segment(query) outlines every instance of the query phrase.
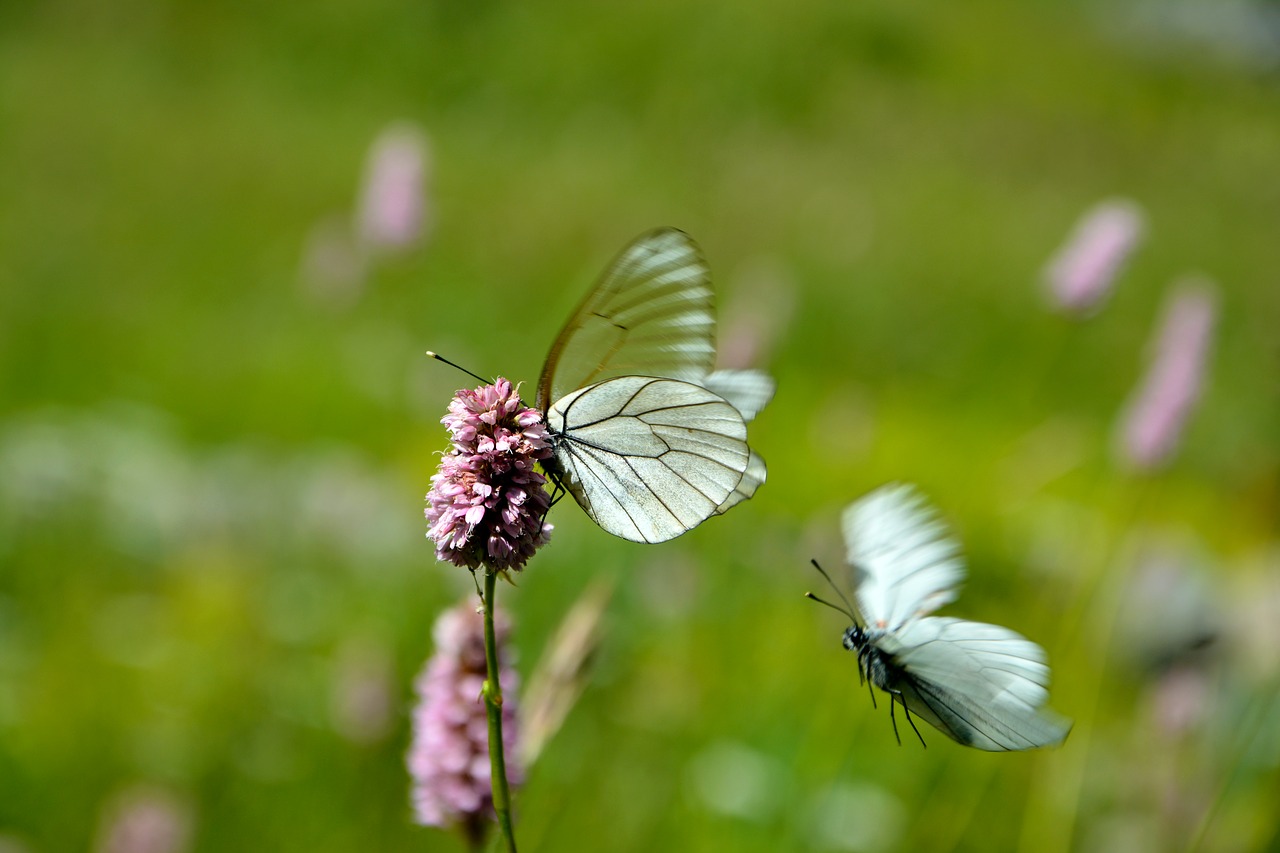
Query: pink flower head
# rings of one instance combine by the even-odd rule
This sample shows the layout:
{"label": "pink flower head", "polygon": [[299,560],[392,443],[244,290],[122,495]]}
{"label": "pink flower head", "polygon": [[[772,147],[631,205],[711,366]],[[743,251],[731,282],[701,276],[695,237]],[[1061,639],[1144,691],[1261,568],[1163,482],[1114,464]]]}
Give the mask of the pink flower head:
{"label": "pink flower head", "polygon": [[551,446],[541,413],[525,406],[509,381],[499,377],[494,384],[458,391],[442,421],[450,431],[454,448],[443,457],[438,473],[433,476],[426,517],[431,526],[428,535],[436,544],[438,559],[474,569],[484,565],[496,571],[521,570],[533,553],[548,540],[551,527],[543,522],[551,501],[545,487],[545,477],[534,469],[534,463],[551,456]]}
{"label": "pink flower head", "polygon": [[1060,311],[1083,316],[1099,305],[1110,292],[1116,275],[1142,238],[1146,226],[1142,210],[1136,203],[1121,199],[1103,201],[1086,213],[1070,237],[1049,262],[1044,275],[1051,299]]}
{"label": "pink flower head", "polygon": [[1120,450],[1124,458],[1137,469],[1151,469],[1168,458],[1176,447],[1187,419],[1200,395],[1217,312],[1215,288],[1212,283],[1202,280],[1190,280],[1177,285],[1167,300],[1147,376],[1130,403],[1121,425]]}
{"label": "pink flower head", "polygon": [[[481,841],[489,823],[494,819],[490,781],[487,716],[480,690],[486,678],[483,616],[469,603],[465,602],[441,614],[434,627],[435,652],[416,679],[415,687],[419,700],[412,717],[413,740],[405,761],[413,781],[411,797],[416,821],[424,825],[461,828],[472,841]],[[523,772],[517,759],[516,696],[517,676],[510,664],[508,648],[510,624],[501,610],[495,613],[495,636],[499,665],[499,678],[503,688],[503,737],[508,781],[513,787],[522,781]]]}
{"label": "pink flower head", "polygon": [[127,789],[112,798],[104,812],[94,848],[97,853],[182,853],[190,848],[192,817],[189,806],[176,795],[162,789],[139,786]]}
{"label": "pink flower head", "polygon": [[409,249],[420,240],[429,225],[426,198],[429,164],[429,154],[425,135],[413,125],[395,125],[383,131],[375,141],[369,152],[356,221],[357,231],[362,245],[376,251],[391,251]]}

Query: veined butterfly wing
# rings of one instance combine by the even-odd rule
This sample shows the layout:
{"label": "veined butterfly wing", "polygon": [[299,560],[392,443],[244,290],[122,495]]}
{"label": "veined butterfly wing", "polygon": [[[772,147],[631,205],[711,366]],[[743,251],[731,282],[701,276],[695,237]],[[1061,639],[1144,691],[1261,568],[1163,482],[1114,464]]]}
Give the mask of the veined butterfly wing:
{"label": "veined butterfly wing", "polygon": [[548,354],[538,383],[537,406],[545,413],[552,403],[575,391],[610,378],[633,375],[656,376],[699,383],[713,371],[715,356],[714,299],[707,265],[695,243],[684,232],[664,227],[640,236],[617,256],[559,333]]}
{"label": "veined butterfly wing", "polygon": [[[703,382],[704,386],[725,399],[739,411],[745,422],[750,422],[772,398],[776,387],[774,380],[767,374],[754,370],[720,370],[709,375]],[[752,497],[767,476],[767,469],[763,459],[756,451],[751,450],[747,466],[739,483],[733,492],[716,510],[716,514],[721,514],[739,503]]]}
{"label": "veined butterfly wing", "polygon": [[557,401],[547,412],[548,427],[555,436],[554,459],[562,482],[586,512],[606,531],[633,541],[656,543],[676,537],[710,517],[735,492],[751,457],[742,416],[733,406],[703,387],[679,380],[644,376],[622,376],[582,388]]}
{"label": "veined butterfly wing", "polygon": [[847,561],[853,572],[856,601],[868,628],[876,630],[896,630],[909,621],[931,612],[956,598],[956,586],[964,577],[964,566],[959,547],[935,512],[911,485],[896,484],[883,487],[849,506],[843,514],[843,529],[847,550]]}
{"label": "veined butterfly wing", "polygon": [[1013,631],[1000,626],[944,617],[926,617],[912,622],[875,640],[875,646],[905,672],[907,678],[899,683],[898,701],[960,744],[988,751],[1010,751],[1055,746],[1063,742],[1072,724],[1044,707],[1048,699],[1049,668],[1042,648]]}
{"label": "veined butterfly wing", "polygon": [[718,370],[708,375],[699,383],[726,400],[740,412],[745,422],[750,423],[773,397],[776,389],[776,384],[771,376],[759,370]]}

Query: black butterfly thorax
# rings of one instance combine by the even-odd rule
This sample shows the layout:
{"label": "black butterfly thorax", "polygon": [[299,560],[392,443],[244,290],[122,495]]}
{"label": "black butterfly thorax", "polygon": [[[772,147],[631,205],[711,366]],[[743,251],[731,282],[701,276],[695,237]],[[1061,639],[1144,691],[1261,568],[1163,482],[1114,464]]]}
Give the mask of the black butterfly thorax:
{"label": "black butterfly thorax", "polygon": [[887,653],[877,648],[869,631],[857,625],[851,625],[843,634],[842,641],[845,649],[855,652],[857,656],[860,679],[864,678],[880,689],[890,693],[899,692],[901,683],[910,679],[904,669]]}

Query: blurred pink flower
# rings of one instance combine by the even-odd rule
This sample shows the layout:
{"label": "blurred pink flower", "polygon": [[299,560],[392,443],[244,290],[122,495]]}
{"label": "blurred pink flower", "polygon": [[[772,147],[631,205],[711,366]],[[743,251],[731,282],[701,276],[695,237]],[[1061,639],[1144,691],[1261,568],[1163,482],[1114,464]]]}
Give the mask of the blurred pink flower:
{"label": "blurred pink flower", "polygon": [[1083,316],[1098,307],[1109,294],[1116,276],[1127,259],[1140,242],[1145,230],[1145,219],[1141,208],[1134,202],[1122,198],[1102,201],[1083,216],[1066,242],[1051,259],[1043,274],[1054,306],[1065,313]]}
{"label": "blurred pink flower", "polygon": [[355,743],[373,743],[381,740],[388,734],[394,719],[394,669],[390,654],[383,645],[366,639],[353,639],[345,642],[339,650],[334,665],[331,698],[331,711],[334,729],[343,737]]}
{"label": "blurred pink flower", "polygon": [[1126,409],[1120,428],[1120,454],[1132,466],[1139,469],[1150,469],[1167,459],[1176,447],[1188,417],[1201,392],[1217,314],[1216,289],[1212,282],[1202,279],[1189,279],[1177,284],[1166,302],[1147,375]]}
{"label": "blurred pink flower", "polygon": [[[424,825],[460,828],[473,843],[481,841],[494,815],[492,804],[487,715],[481,692],[486,676],[483,617],[470,602],[464,602],[442,613],[434,627],[435,651],[414,683],[419,700],[413,714],[413,740],[405,761],[413,781],[411,797],[416,821]],[[521,783],[524,773],[516,757],[517,676],[511,665],[509,646],[510,624],[500,609],[494,619],[500,682],[503,686],[503,737],[508,781],[513,787]]]}
{"label": "blurred pink flower", "polygon": [[343,309],[351,307],[358,299],[364,286],[365,274],[364,260],[352,237],[345,217],[330,217],[317,222],[308,235],[303,248],[299,280],[304,294],[316,303],[328,308]]}
{"label": "blurred pink flower", "polygon": [[375,252],[392,252],[411,248],[426,236],[430,221],[427,199],[430,163],[427,138],[421,130],[410,124],[396,124],[384,130],[374,142],[368,155],[356,220],[356,231],[361,245]]}
{"label": "blurred pink flower", "polygon": [[127,789],[113,798],[104,810],[94,849],[97,853],[182,853],[190,848],[191,817],[189,808],[174,795],[161,789],[140,786]]}
{"label": "blurred pink flower", "polygon": [[746,369],[767,360],[776,339],[789,325],[794,312],[796,287],[794,277],[781,263],[769,258],[758,258],[735,275],[733,296],[726,304],[720,333],[718,366],[731,369]]}
{"label": "blurred pink flower", "polygon": [[551,456],[551,447],[541,413],[525,406],[509,381],[500,377],[491,385],[459,390],[449,406],[449,413],[442,420],[452,435],[453,449],[443,457],[438,473],[433,476],[425,517],[432,525],[427,535],[436,543],[438,559],[474,569],[483,564],[497,571],[520,570],[540,545],[547,543],[552,527],[543,521],[550,506],[545,477],[534,469],[535,462]]}

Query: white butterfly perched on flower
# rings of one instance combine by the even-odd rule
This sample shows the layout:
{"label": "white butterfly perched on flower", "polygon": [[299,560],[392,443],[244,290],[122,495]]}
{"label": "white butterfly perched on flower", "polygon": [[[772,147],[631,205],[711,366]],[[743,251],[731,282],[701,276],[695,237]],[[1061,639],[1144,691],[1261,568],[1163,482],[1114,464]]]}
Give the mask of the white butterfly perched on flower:
{"label": "white butterfly perched on flower", "polygon": [[773,395],[773,379],[757,371],[715,371],[715,306],[707,265],[693,240],[678,230],[663,227],[640,236],[621,252],[570,318],[551,347],[538,383],[537,407],[545,413],[554,456],[543,465],[602,529],[628,540],[653,543],[672,539],[751,496],[767,476],[764,462],[746,443],[746,425]]}
{"label": "white butterfly perched on flower", "polygon": [[936,513],[911,485],[884,486],[850,505],[842,516],[848,563],[853,575],[856,610],[833,583],[846,607],[840,608],[809,593],[810,597],[847,614],[855,622],[843,633],[843,647],[856,653],[860,677],[890,695],[891,720],[894,704],[902,705],[911,728],[920,736],[911,715],[919,716],[960,744],[988,751],[1022,750],[1061,744],[1072,724],[1045,708],[1049,671],[1043,649],[1012,630],[995,625],[927,615],[954,599],[965,570],[959,547]]}

